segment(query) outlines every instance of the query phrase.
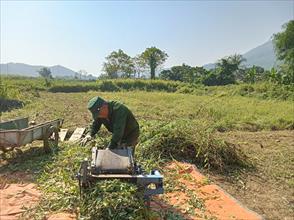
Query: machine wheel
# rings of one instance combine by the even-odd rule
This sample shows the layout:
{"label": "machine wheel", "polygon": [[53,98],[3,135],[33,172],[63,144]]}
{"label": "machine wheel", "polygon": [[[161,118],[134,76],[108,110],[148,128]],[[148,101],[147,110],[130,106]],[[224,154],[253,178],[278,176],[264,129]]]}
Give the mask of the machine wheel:
{"label": "machine wheel", "polygon": [[50,126],[46,131],[44,136],[43,138],[44,146],[44,150],[47,154],[48,153],[51,151],[51,147],[54,146],[58,147],[58,138],[59,140],[58,128],[53,126]]}
{"label": "machine wheel", "polygon": [[81,186],[83,187],[87,187],[89,184],[89,174],[88,167],[89,163],[87,159],[86,159],[82,162],[80,170],[81,178]]}
{"label": "machine wheel", "polygon": [[82,192],[84,187],[85,188],[89,186],[89,169],[88,171],[89,162],[86,158],[84,161],[82,161],[79,171],[78,176],[77,176],[79,181],[79,185],[80,197],[82,197]]}

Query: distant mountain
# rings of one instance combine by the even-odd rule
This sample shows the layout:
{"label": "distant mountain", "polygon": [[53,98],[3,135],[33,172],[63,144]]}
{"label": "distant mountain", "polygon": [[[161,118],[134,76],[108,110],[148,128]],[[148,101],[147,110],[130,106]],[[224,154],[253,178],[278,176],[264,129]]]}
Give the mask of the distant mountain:
{"label": "distant mountain", "polygon": [[[247,60],[244,62],[245,66],[250,67],[254,65],[260,66],[268,70],[275,66],[277,66],[277,60],[274,49],[273,43],[271,40],[255,48],[250,50],[244,54],[243,53],[243,57]],[[210,63],[203,66],[206,69],[211,69],[215,68],[215,63]]]}
{"label": "distant mountain", "polygon": [[215,63],[209,63],[204,65],[203,64],[203,68],[207,69],[208,70],[213,69],[217,66],[216,65]]}
{"label": "distant mountain", "polygon": [[[38,71],[39,70],[45,66],[37,65],[31,65],[20,63],[8,63],[6,64],[0,64],[0,72],[1,74],[10,75],[19,75],[31,77],[35,77],[39,76]],[[90,74],[88,75],[80,75],[76,72],[68,68],[64,67],[60,65],[54,65],[56,66],[47,67],[49,68],[51,72],[53,77],[58,78],[73,78],[78,77],[79,79],[88,80],[94,80],[97,78]]]}
{"label": "distant mountain", "polygon": [[14,75],[20,75],[33,77],[38,76],[38,70],[44,66],[37,66],[29,65],[21,63],[8,63],[6,64],[0,64],[0,72],[1,74]]}
{"label": "distant mountain", "polygon": [[277,66],[277,58],[274,49],[273,43],[271,40],[267,42],[245,53],[243,56],[246,60],[245,66],[251,66],[255,65],[260,66],[266,69],[270,69],[275,66]]}

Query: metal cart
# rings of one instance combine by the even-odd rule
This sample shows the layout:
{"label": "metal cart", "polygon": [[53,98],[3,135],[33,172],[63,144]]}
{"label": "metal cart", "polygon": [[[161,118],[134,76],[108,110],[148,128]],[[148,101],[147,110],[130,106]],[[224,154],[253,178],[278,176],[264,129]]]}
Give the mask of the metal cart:
{"label": "metal cart", "polygon": [[44,149],[46,153],[50,151],[50,144],[58,145],[58,133],[64,119],[58,119],[31,126],[29,126],[28,117],[2,122],[0,122],[0,148],[5,154],[5,152],[13,150],[14,148],[18,148],[32,142],[36,140],[43,140],[44,145]]}

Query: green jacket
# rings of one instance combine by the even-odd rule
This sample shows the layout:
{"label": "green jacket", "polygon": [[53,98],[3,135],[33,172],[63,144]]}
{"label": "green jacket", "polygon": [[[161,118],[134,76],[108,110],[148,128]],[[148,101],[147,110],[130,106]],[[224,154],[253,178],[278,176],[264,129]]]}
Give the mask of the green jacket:
{"label": "green jacket", "polygon": [[115,148],[118,144],[119,142],[123,141],[134,132],[139,132],[139,125],[131,111],[124,105],[118,102],[114,101],[110,101],[109,103],[108,101],[109,108],[109,112],[108,119],[101,119],[99,118],[93,121],[90,128],[90,135],[93,137],[99,130],[102,124],[106,127],[108,131],[112,132],[112,138],[110,143],[110,147]]}

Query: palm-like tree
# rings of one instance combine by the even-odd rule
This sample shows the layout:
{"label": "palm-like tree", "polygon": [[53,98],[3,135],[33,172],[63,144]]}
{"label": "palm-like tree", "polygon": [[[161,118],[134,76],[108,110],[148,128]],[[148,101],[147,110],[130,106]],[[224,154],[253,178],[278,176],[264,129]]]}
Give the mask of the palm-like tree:
{"label": "palm-like tree", "polygon": [[236,78],[240,78],[240,75],[244,72],[242,71],[241,70],[241,65],[246,59],[242,57],[243,56],[239,54],[235,54],[228,57],[225,57],[219,60],[217,64],[217,70],[219,77],[218,77],[220,81],[221,84],[225,84],[234,83],[236,79]]}

